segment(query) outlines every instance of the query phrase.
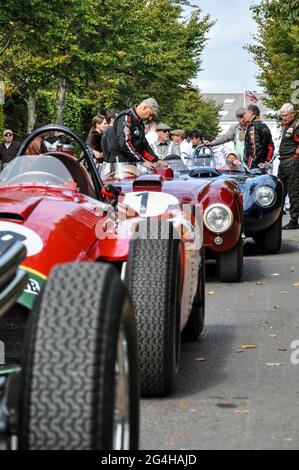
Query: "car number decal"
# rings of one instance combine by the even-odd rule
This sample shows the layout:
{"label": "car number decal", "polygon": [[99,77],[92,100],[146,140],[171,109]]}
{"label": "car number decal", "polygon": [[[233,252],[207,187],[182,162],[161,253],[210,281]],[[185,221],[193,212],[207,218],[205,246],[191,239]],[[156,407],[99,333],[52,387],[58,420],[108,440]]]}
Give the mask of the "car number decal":
{"label": "car number decal", "polygon": [[126,194],[123,203],[133,209],[142,217],[149,217],[158,216],[164,214],[167,210],[169,206],[175,205],[179,205],[178,199],[174,196],[167,193],[153,192],[131,192]]}
{"label": "car number decal", "polygon": [[22,225],[10,222],[6,222],[2,221],[4,222],[0,222],[0,245],[6,242],[19,240],[26,246],[27,252],[27,257],[35,255],[41,251],[43,247],[43,241],[37,233],[30,229]]}

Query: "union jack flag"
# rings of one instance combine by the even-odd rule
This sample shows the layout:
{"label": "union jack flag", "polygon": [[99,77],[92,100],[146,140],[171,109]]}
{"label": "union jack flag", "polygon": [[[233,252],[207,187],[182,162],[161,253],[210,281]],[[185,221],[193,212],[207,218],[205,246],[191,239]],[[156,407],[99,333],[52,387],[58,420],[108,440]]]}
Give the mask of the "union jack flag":
{"label": "union jack flag", "polygon": [[253,92],[246,90],[245,91],[245,98],[248,102],[249,101],[256,103],[258,102],[258,98]]}

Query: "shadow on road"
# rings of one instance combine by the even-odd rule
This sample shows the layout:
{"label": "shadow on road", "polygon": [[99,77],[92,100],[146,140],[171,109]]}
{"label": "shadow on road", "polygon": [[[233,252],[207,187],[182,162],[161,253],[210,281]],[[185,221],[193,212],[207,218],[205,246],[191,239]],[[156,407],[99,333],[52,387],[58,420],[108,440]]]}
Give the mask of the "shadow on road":
{"label": "shadow on road", "polygon": [[225,371],[227,361],[233,350],[233,345],[235,340],[234,329],[233,325],[208,325],[197,342],[191,343],[183,343],[180,365],[180,369],[177,380],[177,384],[175,394],[176,399],[185,397],[191,394],[195,394],[206,389],[211,389],[226,379],[227,375]]}

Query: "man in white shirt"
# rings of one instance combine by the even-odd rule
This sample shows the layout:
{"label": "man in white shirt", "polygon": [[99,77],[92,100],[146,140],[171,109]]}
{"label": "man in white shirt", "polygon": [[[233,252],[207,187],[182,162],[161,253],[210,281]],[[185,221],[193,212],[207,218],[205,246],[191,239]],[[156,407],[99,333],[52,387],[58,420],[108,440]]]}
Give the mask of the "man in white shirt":
{"label": "man in white shirt", "polygon": [[181,157],[184,163],[188,163],[188,159],[189,160],[193,158],[193,154],[192,143],[187,141],[186,136],[186,132],[181,129],[177,129],[170,132],[174,143],[178,145],[179,145],[180,149]]}

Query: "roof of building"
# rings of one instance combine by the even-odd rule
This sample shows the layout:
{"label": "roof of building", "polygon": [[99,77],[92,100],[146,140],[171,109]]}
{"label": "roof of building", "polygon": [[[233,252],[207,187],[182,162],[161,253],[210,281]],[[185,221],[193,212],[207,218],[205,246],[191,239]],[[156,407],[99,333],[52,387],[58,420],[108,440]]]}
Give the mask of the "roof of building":
{"label": "roof of building", "polygon": [[[229,94],[215,93],[203,93],[202,95],[203,99],[207,101],[212,100],[216,102],[223,109],[219,112],[220,122],[232,122],[236,121],[236,110],[244,106],[244,93],[233,93]],[[264,95],[260,93],[253,93],[258,99],[257,103],[254,103],[247,100],[245,101],[245,105],[256,104],[260,108],[261,114],[261,118],[268,117],[275,114],[275,111],[266,106],[263,102]]]}

